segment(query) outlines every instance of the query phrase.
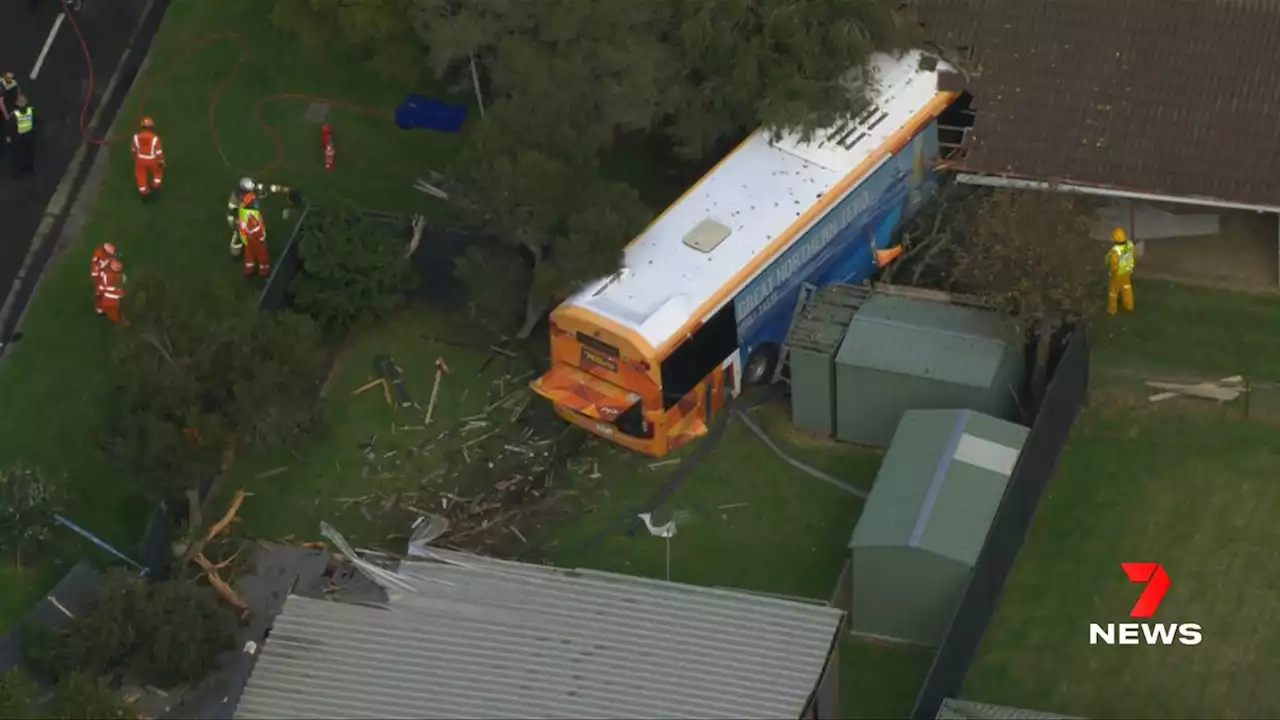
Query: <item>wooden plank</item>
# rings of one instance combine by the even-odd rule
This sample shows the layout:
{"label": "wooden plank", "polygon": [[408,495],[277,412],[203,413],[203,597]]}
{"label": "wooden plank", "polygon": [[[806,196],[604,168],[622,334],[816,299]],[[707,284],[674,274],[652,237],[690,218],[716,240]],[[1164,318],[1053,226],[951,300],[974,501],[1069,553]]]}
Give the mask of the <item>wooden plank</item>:
{"label": "wooden plank", "polygon": [[1174,392],[1183,395],[1221,401],[1222,402],[1234,400],[1241,394],[1241,390],[1221,387],[1212,383],[1204,383],[1196,385],[1147,381],[1145,385],[1155,389]]}

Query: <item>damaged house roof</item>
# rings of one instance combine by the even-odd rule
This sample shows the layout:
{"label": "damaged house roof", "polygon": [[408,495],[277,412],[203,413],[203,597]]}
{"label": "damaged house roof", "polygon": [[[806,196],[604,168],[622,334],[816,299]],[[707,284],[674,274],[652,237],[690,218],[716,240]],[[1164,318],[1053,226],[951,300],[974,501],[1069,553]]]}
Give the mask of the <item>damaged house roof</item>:
{"label": "damaged house roof", "polygon": [[437,561],[403,561],[387,604],[357,604],[290,596],[267,638],[235,713],[237,718],[668,718],[682,717],[799,718],[814,693],[843,620],[843,612],[824,605],[586,570],[565,570],[432,549]]}
{"label": "damaged house roof", "polygon": [[1267,206],[1280,206],[1280,84],[1275,77],[1276,42],[1280,35],[1280,2],[1261,0],[909,0],[930,41],[954,53],[969,77],[956,81],[971,92],[977,119],[966,140],[967,153],[952,166],[964,171]]}

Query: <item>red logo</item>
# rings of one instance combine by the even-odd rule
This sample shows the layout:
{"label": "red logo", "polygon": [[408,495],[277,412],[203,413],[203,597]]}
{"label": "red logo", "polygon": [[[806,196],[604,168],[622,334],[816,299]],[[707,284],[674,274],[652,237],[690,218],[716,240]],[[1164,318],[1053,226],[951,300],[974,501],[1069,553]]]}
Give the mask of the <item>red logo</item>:
{"label": "red logo", "polygon": [[1129,615],[1133,618],[1148,618],[1153,617],[1166,594],[1171,586],[1171,580],[1160,563],[1138,562],[1134,563],[1121,563],[1122,568],[1131,582],[1147,585]]}

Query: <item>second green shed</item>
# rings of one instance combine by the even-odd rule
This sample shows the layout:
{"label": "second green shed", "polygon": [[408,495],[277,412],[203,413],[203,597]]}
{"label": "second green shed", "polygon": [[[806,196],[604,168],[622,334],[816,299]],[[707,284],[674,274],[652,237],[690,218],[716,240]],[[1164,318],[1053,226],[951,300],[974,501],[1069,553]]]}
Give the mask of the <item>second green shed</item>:
{"label": "second green shed", "polygon": [[838,283],[820,292],[797,319],[790,330],[787,342],[790,349],[790,374],[792,421],[795,428],[824,437],[833,436],[835,421],[835,382],[833,368],[834,357],[858,308],[868,295],[866,288]]}
{"label": "second green shed", "polygon": [[887,446],[905,411],[916,409],[969,409],[1007,420],[1016,418],[1017,403],[1015,393],[1021,388],[1024,360],[1022,343],[1015,341],[1007,319],[989,310],[945,302],[875,293],[863,302],[850,325],[835,359],[836,407],[836,437],[841,440],[879,447]]}

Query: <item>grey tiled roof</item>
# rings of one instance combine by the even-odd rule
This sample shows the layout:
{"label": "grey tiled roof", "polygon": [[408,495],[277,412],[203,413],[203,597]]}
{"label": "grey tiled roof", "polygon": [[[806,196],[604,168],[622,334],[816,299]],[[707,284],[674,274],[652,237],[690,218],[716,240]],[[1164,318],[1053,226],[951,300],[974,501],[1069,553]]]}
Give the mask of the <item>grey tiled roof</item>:
{"label": "grey tiled roof", "polygon": [[841,611],[822,605],[587,570],[566,570],[434,550],[441,562],[402,562],[389,604],[372,607],[292,596],[276,621],[238,706],[237,718],[798,718],[815,688],[843,618]]}

